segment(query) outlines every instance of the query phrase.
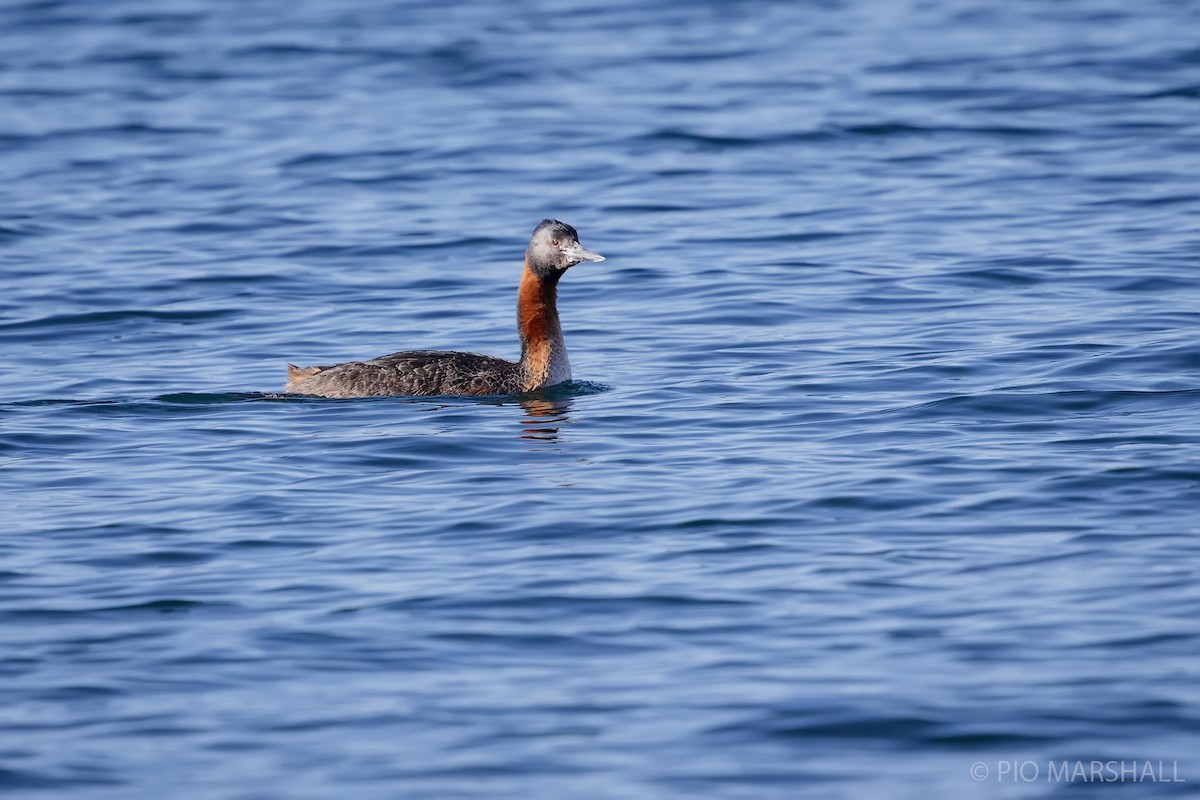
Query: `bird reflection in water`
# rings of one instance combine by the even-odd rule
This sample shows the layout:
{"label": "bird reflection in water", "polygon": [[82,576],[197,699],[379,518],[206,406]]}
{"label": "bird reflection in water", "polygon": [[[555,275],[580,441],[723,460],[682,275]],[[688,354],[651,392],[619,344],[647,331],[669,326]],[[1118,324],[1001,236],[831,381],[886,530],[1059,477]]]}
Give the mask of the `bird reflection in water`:
{"label": "bird reflection in water", "polygon": [[530,398],[519,401],[526,415],[521,421],[522,430],[521,435],[523,439],[546,442],[558,442],[560,438],[560,426],[572,423],[569,414],[572,404],[571,398],[546,399],[542,398]]}

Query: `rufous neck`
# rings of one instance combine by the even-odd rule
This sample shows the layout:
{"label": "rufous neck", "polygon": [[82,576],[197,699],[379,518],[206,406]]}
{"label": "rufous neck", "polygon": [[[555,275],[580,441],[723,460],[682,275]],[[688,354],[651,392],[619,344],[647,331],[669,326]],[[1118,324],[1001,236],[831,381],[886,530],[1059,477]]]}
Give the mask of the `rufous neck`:
{"label": "rufous neck", "polygon": [[521,365],[529,377],[527,389],[533,389],[570,379],[570,367],[556,304],[557,286],[561,273],[556,271],[539,275],[526,263],[519,290],[517,316],[521,348]]}

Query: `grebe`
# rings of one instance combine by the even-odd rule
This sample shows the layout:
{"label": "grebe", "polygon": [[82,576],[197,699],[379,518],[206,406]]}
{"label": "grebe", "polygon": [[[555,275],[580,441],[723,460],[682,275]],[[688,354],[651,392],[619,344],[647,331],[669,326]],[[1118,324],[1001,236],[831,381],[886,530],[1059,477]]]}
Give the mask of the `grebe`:
{"label": "grebe", "polygon": [[288,380],[284,392],[335,398],[396,395],[461,395],[516,394],[536,390],[570,380],[571,371],[556,305],[556,290],[559,279],[568,268],[582,262],[602,262],[605,257],[581,247],[576,229],[557,220],[545,219],[535,228],[526,252],[517,305],[517,324],[522,349],[518,363],[474,353],[437,351],[403,351],[362,362],[347,362],[329,366],[298,367],[288,363]]}

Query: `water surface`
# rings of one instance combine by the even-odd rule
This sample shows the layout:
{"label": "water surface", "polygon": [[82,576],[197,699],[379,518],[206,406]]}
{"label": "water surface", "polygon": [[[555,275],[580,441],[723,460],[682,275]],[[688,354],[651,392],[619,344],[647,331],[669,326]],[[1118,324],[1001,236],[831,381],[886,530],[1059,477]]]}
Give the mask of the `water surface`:
{"label": "water surface", "polygon": [[[18,796],[89,798],[750,798],[1107,797],[1113,787],[1045,780],[1049,760],[1162,760],[1186,781],[1121,786],[1127,796],[1187,796],[1196,787],[1200,589],[1200,192],[1200,6],[1177,2],[634,2],[10,1],[0,7],[0,474],[5,532],[0,541],[0,789]],[[280,396],[285,362],[328,363],[409,348],[455,348],[514,357],[513,306],[522,250],[535,223],[550,215],[570,222],[608,261],[571,270],[559,299],[577,383],[527,398],[318,400]],[[1003,780],[1000,763],[1040,764],[1039,781]]]}

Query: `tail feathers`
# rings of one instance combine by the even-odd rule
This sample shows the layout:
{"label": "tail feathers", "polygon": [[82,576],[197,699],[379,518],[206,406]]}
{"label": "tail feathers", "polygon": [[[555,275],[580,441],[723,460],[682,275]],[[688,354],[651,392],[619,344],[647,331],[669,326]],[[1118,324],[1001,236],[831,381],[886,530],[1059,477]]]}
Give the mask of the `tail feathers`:
{"label": "tail feathers", "polygon": [[285,389],[291,388],[291,386],[305,379],[314,376],[328,367],[315,366],[301,367],[294,364],[288,363],[288,385]]}
{"label": "tail feathers", "polygon": [[324,367],[316,366],[301,367],[291,363],[287,364],[289,380],[295,381],[310,377],[324,370]]}

